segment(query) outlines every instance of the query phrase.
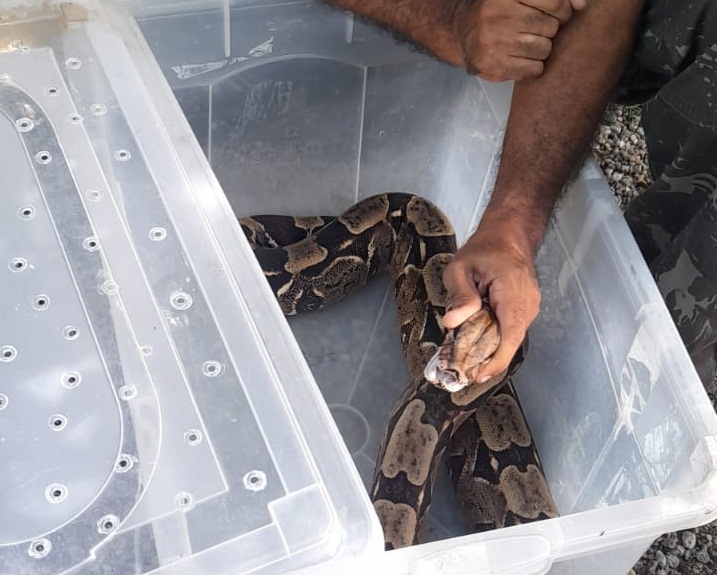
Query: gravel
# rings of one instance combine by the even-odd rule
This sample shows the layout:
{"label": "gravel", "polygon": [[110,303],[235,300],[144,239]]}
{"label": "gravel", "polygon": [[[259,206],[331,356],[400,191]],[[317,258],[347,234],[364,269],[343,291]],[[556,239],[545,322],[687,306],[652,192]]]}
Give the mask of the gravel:
{"label": "gravel", "polygon": [[[646,188],[651,180],[647,164],[647,156],[643,133],[639,125],[641,108],[612,106],[607,110],[593,143],[592,150],[608,180],[620,207],[624,208],[628,201]],[[717,522],[702,527],[666,534],[658,538],[627,575],[686,575],[711,574],[717,572],[717,544]],[[706,389],[714,407],[717,394],[717,379]]]}

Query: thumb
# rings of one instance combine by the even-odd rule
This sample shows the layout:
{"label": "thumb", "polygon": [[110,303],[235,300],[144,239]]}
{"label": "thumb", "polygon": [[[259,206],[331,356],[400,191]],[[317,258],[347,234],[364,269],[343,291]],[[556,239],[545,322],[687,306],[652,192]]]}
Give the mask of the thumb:
{"label": "thumb", "polygon": [[456,328],[483,307],[482,298],[472,277],[466,270],[459,267],[454,267],[448,266],[445,271],[443,277],[444,285],[448,293],[449,305],[449,309],[444,316],[443,321],[444,326],[448,329]]}

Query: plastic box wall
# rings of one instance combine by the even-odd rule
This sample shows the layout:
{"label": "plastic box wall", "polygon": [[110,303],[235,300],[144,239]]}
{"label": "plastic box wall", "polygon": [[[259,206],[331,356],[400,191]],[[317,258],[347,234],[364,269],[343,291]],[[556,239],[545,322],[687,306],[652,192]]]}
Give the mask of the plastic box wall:
{"label": "plastic box wall", "polygon": [[[508,87],[485,84],[394,45],[390,40],[335,10],[302,2],[281,5],[241,4],[230,11],[206,10],[188,16],[148,17],[139,23],[237,213],[334,214],[366,195],[387,191],[410,191],[431,198],[452,217],[461,240],[475,224],[483,207],[509,99]],[[589,163],[562,202],[538,259],[543,298],[540,318],[531,330],[531,354],[518,379],[519,388],[562,518],[536,526],[465,538],[464,543],[501,540],[518,544],[524,533],[537,533],[548,540],[552,572],[625,573],[653,538],[665,530],[707,521],[712,513],[711,440],[716,428],[714,414],[598,168]],[[291,326],[365,480],[369,480],[386,407],[406,381],[387,283],[379,283],[334,309],[293,320]],[[437,503],[432,513],[435,538],[461,533],[451,512],[443,514]],[[692,504],[705,505],[704,514],[688,512]]]}

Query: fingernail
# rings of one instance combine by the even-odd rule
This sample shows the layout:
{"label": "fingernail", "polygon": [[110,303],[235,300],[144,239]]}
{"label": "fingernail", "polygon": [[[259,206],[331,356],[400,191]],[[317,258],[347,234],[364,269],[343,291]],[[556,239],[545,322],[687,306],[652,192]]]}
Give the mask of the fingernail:
{"label": "fingernail", "polygon": [[490,375],[486,375],[479,380],[479,384],[481,384],[485,383],[491,379],[493,377]]}

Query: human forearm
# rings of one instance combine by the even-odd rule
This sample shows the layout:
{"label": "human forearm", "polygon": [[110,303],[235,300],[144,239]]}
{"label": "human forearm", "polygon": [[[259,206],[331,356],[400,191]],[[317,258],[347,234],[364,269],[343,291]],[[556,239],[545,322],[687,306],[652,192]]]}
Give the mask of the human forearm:
{"label": "human forearm", "polygon": [[463,66],[463,50],[454,32],[454,13],[460,0],[325,0],[326,3],[357,13],[401,34],[430,51],[434,56],[452,65]]}
{"label": "human forearm", "polygon": [[633,31],[643,0],[590,0],[585,10],[573,16],[557,36],[543,74],[539,78],[516,82],[499,170],[492,197],[478,228],[456,255],[442,276],[453,308],[444,316],[444,324],[450,328],[459,325],[481,307],[481,297],[487,296],[499,323],[501,340],[498,350],[477,376],[478,380],[504,372],[523,339],[528,327],[538,314],[540,298],[534,263],[535,252],[544,234],[548,220],[562,187],[579,164],[632,46]]}
{"label": "human forearm", "polygon": [[542,237],[550,215],[561,189],[582,158],[617,81],[633,43],[634,28],[644,0],[593,0],[583,12],[575,15],[556,38],[551,56],[546,64],[544,74],[538,78],[516,82],[499,170],[491,202],[484,217],[484,221],[498,220],[511,222],[514,233],[534,252]]}

